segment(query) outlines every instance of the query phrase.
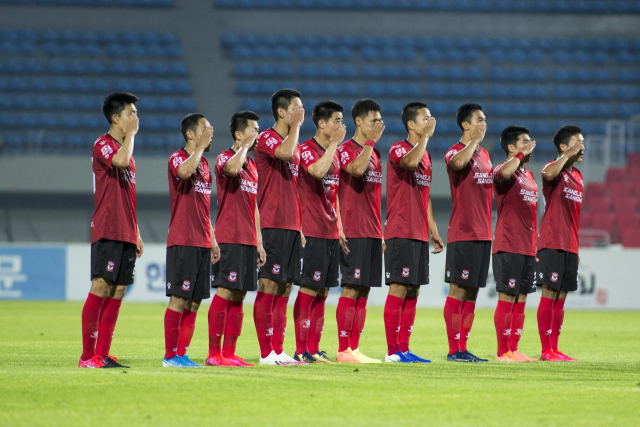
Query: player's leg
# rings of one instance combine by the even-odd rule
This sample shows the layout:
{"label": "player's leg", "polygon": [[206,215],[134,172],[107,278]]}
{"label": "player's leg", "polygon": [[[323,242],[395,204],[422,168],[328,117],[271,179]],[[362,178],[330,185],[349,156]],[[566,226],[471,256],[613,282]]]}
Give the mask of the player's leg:
{"label": "player's leg", "polygon": [[163,367],[187,368],[192,366],[183,363],[181,358],[177,355],[180,337],[180,331],[182,314],[187,304],[188,298],[177,295],[169,295],[170,299],[169,304],[165,312],[164,321],[165,343],[165,353],[163,361]]}
{"label": "player's leg", "polygon": [[540,360],[557,362],[564,360],[554,353],[551,344],[551,336],[553,331],[554,315],[554,303],[559,297],[560,289],[563,279],[562,274],[564,270],[564,258],[561,251],[549,249],[542,249],[538,253],[540,271],[543,275],[542,282],[542,293],[537,312],[538,327],[541,344],[541,356]]}
{"label": "player's leg", "polygon": [[325,316],[325,305],[329,292],[329,288],[321,288],[318,292],[313,302],[310,310],[311,328],[307,345],[308,350],[319,363],[336,363],[328,356],[327,352],[320,349],[320,343],[323,331]]}
{"label": "player's leg", "polygon": [[410,363],[411,361],[404,356],[399,347],[399,334],[401,326],[402,312],[402,307],[407,291],[408,285],[401,283],[393,282],[389,284],[389,291],[384,308],[384,318],[387,346],[387,351],[385,355],[385,362],[399,362]]}
{"label": "player's leg", "polygon": [[535,292],[536,288],[535,281],[536,276],[535,263],[536,265],[535,256],[525,256],[522,274],[522,278],[512,313],[511,334],[509,344],[510,350],[519,361],[524,362],[535,362],[537,359],[530,358],[519,351],[519,343],[524,329],[525,317],[525,310],[527,294]]}
{"label": "player's leg", "polygon": [[555,354],[565,361],[572,362],[577,362],[578,360],[570,357],[558,350],[558,342],[564,320],[565,313],[564,309],[565,301],[569,292],[577,290],[578,286],[578,255],[570,252],[564,252],[565,266],[561,288],[554,303],[553,310],[552,334],[550,339],[551,347]]}
{"label": "player's leg", "polygon": [[370,290],[370,287],[360,286],[355,308],[355,317],[353,326],[350,337],[349,346],[353,352],[359,353],[360,340],[365,324],[367,311],[366,307]]}
{"label": "player's leg", "polygon": [[224,286],[216,281],[214,286],[218,287],[213,298],[208,314],[209,340],[209,349],[206,361],[206,366],[235,366],[222,355],[222,339],[225,333],[225,329],[229,304],[229,302],[234,293],[234,289]]}
{"label": "player's leg", "polygon": [[311,328],[311,307],[318,293],[319,288],[301,284],[293,309],[293,313],[295,329],[296,347],[294,359],[298,361],[304,361],[310,363],[315,362],[315,359],[308,350],[308,345],[309,335]]}
{"label": "player's leg", "polygon": [[79,364],[80,367],[88,367],[92,368],[104,366],[104,362],[95,358],[95,351],[98,334],[100,312],[103,302],[107,297],[109,293],[110,283],[110,279],[99,277],[93,277],[92,282],[91,289],[83,307],[81,319],[82,321],[82,331],[83,349]]}
{"label": "player's leg", "polygon": [[195,329],[195,324],[198,310],[202,301],[201,299],[188,299],[181,317],[180,327],[179,342],[177,356],[181,358],[184,363],[192,366],[193,367],[205,367],[192,361],[187,354]]}
{"label": "player's leg", "polygon": [[497,339],[497,352],[495,358],[496,361],[507,362],[516,362],[517,360],[510,350],[509,344],[511,336],[512,313],[517,296],[518,295],[512,295],[502,291],[498,291],[498,300],[494,315],[494,322]]}
{"label": "player's leg", "polygon": [[244,314],[243,311],[243,302],[247,292],[245,291],[239,291],[235,290],[229,301],[222,353],[225,358],[232,363],[237,366],[251,367],[253,364],[246,363],[241,357],[236,354],[237,341],[241,334]]}
{"label": "player's leg", "polygon": [[[458,360],[461,353],[459,344],[461,325],[461,313],[463,301],[466,293],[463,287],[451,281],[449,290],[444,307],[443,311],[446,327],[448,341],[449,345],[448,360]],[[460,358],[461,361],[471,361],[466,358]]]}
{"label": "player's leg", "polygon": [[359,293],[360,286],[352,284],[343,283],[342,286],[343,287],[336,311],[336,317],[338,332],[338,348],[336,356],[339,363],[360,363],[351,353],[350,342],[350,338],[355,318],[355,308]]}

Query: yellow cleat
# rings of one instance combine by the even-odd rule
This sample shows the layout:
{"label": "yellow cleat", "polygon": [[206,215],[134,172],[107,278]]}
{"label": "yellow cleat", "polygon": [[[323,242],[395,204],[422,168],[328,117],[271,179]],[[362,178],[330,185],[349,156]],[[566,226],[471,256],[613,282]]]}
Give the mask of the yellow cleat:
{"label": "yellow cleat", "polygon": [[356,350],[351,350],[351,353],[355,359],[359,361],[361,363],[382,363],[382,361],[380,360],[370,358],[366,356],[359,351],[359,349],[354,349]]}
{"label": "yellow cleat", "polygon": [[348,349],[342,352],[338,352],[336,356],[337,361],[340,363],[362,363],[357,359],[355,358],[350,348],[348,348]]}
{"label": "yellow cleat", "polygon": [[316,363],[318,363],[335,364],[336,362],[329,357],[325,351],[318,351],[317,353],[312,356],[316,359]]}

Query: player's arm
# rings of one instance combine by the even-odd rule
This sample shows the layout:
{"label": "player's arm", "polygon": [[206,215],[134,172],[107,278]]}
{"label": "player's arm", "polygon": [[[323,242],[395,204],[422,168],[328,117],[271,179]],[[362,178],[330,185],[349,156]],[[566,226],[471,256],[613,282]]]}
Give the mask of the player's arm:
{"label": "player's arm", "polygon": [[530,141],[523,149],[518,152],[515,156],[508,160],[504,163],[502,165],[495,175],[495,178],[500,182],[506,181],[511,178],[511,177],[520,166],[523,159],[527,156],[531,154],[536,145],[535,141]]}
{"label": "player's arm", "polygon": [[441,253],[444,248],[443,242],[441,238],[438,233],[437,226],[434,218],[431,198],[429,198],[428,209],[427,216],[428,214],[428,220],[429,230],[431,234],[431,240],[435,250],[431,252],[434,254]]}
{"label": "player's arm", "polygon": [[185,180],[189,179],[193,174],[195,172],[205,150],[210,143],[213,132],[213,127],[209,127],[204,130],[199,139],[198,137],[196,148],[189,158],[178,167],[177,175],[180,179]]}
{"label": "player's arm", "polygon": [[134,140],[139,128],[139,120],[137,116],[131,116],[127,124],[124,129],[125,137],[121,147],[112,158],[112,165],[120,169],[124,169],[128,167],[133,154]]}
{"label": "player's arm", "polygon": [[542,176],[543,180],[548,181],[552,181],[559,175],[569,159],[575,156],[580,150],[584,149],[583,143],[573,140],[569,145],[568,149],[565,153],[561,155],[554,161],[548,164],[543,168],[542,172]]}
{"label": "player's arm", "polygon": [[416,169],[422,160],[429,138],[433,136],[436,122],[435,118],[429,117],[426,122],[425,128],[417,144],[404,156],[400,159],[399,166],[403,169],[408,170],[412,170]]}
{"label": "player's arm", "polygon": [[340,204],[338,196],[336,194],[337,210],[337,217],[339,232],[339,243],[345,254],[349,254],[350,252],[347,246],[347,242],[348,242],[345,235],[344,235],[340,212]]}
{"label": "player's arm", "polygon": [[257,255],[257,268],[261,267],[265,264],[266,260],[266,253],[263,247],[261,232],[260,221],[260,216],[257,204],[256,202],[255,209],[255,215],[256,233]]}
{"label": "player's arm", "polygon": [[211,223],[211,220],[209,219],[210,228],[211,240],[211,263],[214,264],[219,261],[220,257],[220,249],[217,243],[215,236],[213,227]]}
{"label": "player's arm", "polygon": [[299,136],[300,128],[304,120],[304,108],[301,106],[295,106],[291,115],[290,123],[291,123],[289,134],[275,150],[275,157],[280,160],[289,161],[293,158],[299,142]]}
{"label": "player's arm", "polygon": [[256,133],[255,129],[248,129],[248,133],[246,137],[242,140],[240,150],[239,148],[238,152],[225,163],[223,170],[224,175],[230,177],[236,177],[242,169],[243,166],[247,158],[249,150],[253,144],[256,137]]}
{"label": "player's arm", "polygon": [[137,227],[137,234],[136,253],[136,257],[139,258],[141,257],[144,251],[144,243],[141,238],[140,232],[138,226]]}
{"label": "player's arm", "polygon": [[366,135],[367,139],[363,150],[358,157],[348,164],[347,169],[348,173],[355,177],[361,177],[368,168],[375,143],[377,143],[383,132],[385,127],[383,121],[379,121],[374,124],[372,128],[369,128]]}
{"label": "player's arm", "polygon": [[456,170],[460,170],[467,166],[473,155],[475,151],[478,147],[480,143],[484,138],[486,130],[486,124],[483,124],[483,126],[480,126],[471,133],[471,137],[470,141],[465,148],[456,153],[449,161],[449,165],[452,169]]}
{"label": "player's arm", "polygon": [[320,180],[326,175],[332,163],[335,156],[335,153],[338,147],[343,141],[346,134],[346,125],[341,125],[335,133],[331,137],[329,146],[321,158],[307,168],[307,172],[315,179]]}

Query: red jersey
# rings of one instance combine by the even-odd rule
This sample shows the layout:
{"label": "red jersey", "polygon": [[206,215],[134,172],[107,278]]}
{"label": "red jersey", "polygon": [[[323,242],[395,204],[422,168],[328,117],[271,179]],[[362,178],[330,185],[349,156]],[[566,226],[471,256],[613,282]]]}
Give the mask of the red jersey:
{"label": "red jersey", "polygon": [[237,153],[231,149],[223,151],[217,158],[215,170],[217,189],[218,211],[214,232],[218,243],[242,244],[253,246],[257,246],[256,232],[255,208],[259,185],[256,163],[248,156],[236,178],[224,175],[224,164]]}
{"label": "red jersey", "polygon": [[91,244],[101,239],[107,239],[137,244],[136,195],[136,177],[135,162],[132,155],[127,168],[121,169],[112,165],[112,159],[122,145],[107,133],[97,139],[93,146],[92,161],[94,185],[94,199],[95,209],[91,224]]}
{"label": "red jersey", "polygon": [[404,140],[396,143],[390,147],[387,170],[387,210],[384,234],[386,239],[397,238],[429,241],[428,207],[432,175],[432,163],[430,154],[425,150],[422,158],[416,169],[412,170],[403,169],[400,165],[400,160],[414,148],[408,141]]}
{"label": "red jersey", "polygon": [[258,206],[260,214],[261,228],[268,228],[287,229],[299,231],[301,227],[301,209],[297,185],[300,160],[300,148],[296,148],[293,158],[289,161],[278,160],[275,156],[275,152],[278,146],[283,142],[283,138],[272,128],[266,130],[260,134],[254,156],[257,167],[259,183],[258,188]]}
{"label": "red jersey", "polygon": [[298,184],[300,201],[302,208],[302,232],[306,236],[328,239],[339,239],[339,231],[337,219],[337,194],[338,190],[340,165],[338,151],[336,150],[332,163],[322,180],[317,180],[307,172],[309,167],[320,159],[327,151],[313,138],[300,145],[300,155],[302,170],[300,179]]}
{"label": "red jersey", "polygon": [[212,182],[208,160],[203,155],[194,173],[186,181],[178,177],[178,169],[190,156],[185,149],[180,149],[171,155],[168,162],[168,173],[171,209],[171,217],[167,242],[167,248],[175,245],[211,248],[210,211],[210,198]]}
{"label": "red jersey", "polygon": [[578,253],[579,243],[579,222],[584,189],[583,184],[583,178],[581,173],[575,166],[571,170],[563,168],[560,174],[552,181],[543,181],[543,193],[545,201],[545,211],[541,223],[538,244],[538,250],[546,248]]}
{"label": "red jersey", "polygon": [[379,151],[374,147],[367,169],[362,177],[356,178],[347,172],[347,166],[361,154],[364,148],[352,139],[342,143],[338,149],[340,157],[340,183],[338,191],[340,203],[341,218],[345,237],[350,238],[375,238],[382,239],[381,212],[381,198],[382,176],[381,157]]}
{"label": "red jersey", "polygon": [[499,251],[535,256],[536,252],[537,228],[537,210],[538,188],[533,175],[531,171],[525,168],[519,168],[509,179],[502,182],[498,180],[498,172],[505,162],[503,162],[493,170],[493,182],[498,211],[498,215],[493,246],[493,254]]}
{"label": "red jersey", "polygon": [[492,166],[488,152],[482,147],[475,151],[467,165],[462,169],[457,171],[450,167],[449,163],[455,154],[466,147],[460,142],[449,149],[445,156],[445,160],[449,177],[453,206],[448,229],[447,243],[459,241],[492,241],[491,227],[492,223]]}

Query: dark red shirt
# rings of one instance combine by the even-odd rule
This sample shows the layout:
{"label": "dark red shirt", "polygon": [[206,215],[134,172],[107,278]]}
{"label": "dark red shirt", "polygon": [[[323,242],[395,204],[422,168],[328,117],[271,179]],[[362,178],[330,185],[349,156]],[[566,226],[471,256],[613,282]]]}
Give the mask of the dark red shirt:
{"label": "dark red shirt", "polygon": [[313,138],[300,144],[300,156],[302,169],[300,178],[298,182],[300,201],[302,208],[302,231],[305,236],[329,239],[339,239],[339,233],[337,214],[337,195],[339,184],[339,177],[340,165],[338,151],[335,152],[332,163],[322,180],[316,179],[307,172],[309,167],[316,162],[325,154],[326,150]]}
{"label": "dark red shirt", "polygon": [[171,154],[168,163],[168,173],[171,208],[171,217],[167,242],[167,247],[176,246],[186,246],[211,248],[210,211],[210,198],[212,182],[208,160],[203,156],[194,173],[186,181],[178,177],[178,168],[191,157],[183,148]]}
{"label": "dark red shirt", "polygon": [[283,138],[273,129],[268,129],[260,134],[255,152],[255,160],[257,167],[259,183],[258,188],[258,206],[260,214],[260,222],[261,228],[271,228],[297,230],[301,230],[301,209],[297,185],[300,160],[300,150],[297,146],[293,158],[289,161],[278,160],[275,155],[276,148],[283,142]]}
{"label": "dark red shirt", "polygon": [[532,172],[526,168],[518,168],[510,178],[502,182],[498,180],[498,172],[505,162],[503,162],[493,170],[493,182],[498,212],[498,216],[493,245],[493,253],[504,252],[535,256],[536,252],[537,232],[537,211],[538,189]]}
{"label": "dark red shirt", "polygon": [[579,222],[584,190],[582,173],[575,166],[570,170],[564,167],[560,173],[553,181],[543,181],[543,193],[545,201],[545,209],[540,228],[538,243],[538,250],[547,248],[566,251],[578,254],[579,247]]}
{"label": "dark red shirt", "polygon": [[224,175],[224,166],[236,153],[231,149],[224,151],[217,157],[215,170],[217,189],[218,211],[214,232],[218,243],[242,244],[256,247],[256,231],[255,208],[259,185],[256,163],[248,156],[236,178]]}
{"label": "dark red shirt", "polygon": [[362,177],[356,178],[347,172],[348,165],[360,155],[364,148],[353,140],[349,140],[342,143],[338,149],[340,157],[340,183],[338,191],[339,197],[341,219],[344,233],[346,238],[375,238],[382,239],[381,210],[381,199],[382,177],[381,157],[379,151],[374,148],[367,169]]}
{"label": "dark red shirt", "polygon": [[137,244],[136,195],[136,176],[135,162],[132,155],[127,168],[121,169],[112,165],[113,157],[121,147],[121,144],[109,135],[105,134],[97,139],[93,146],[92,161],[94,184],[94,199],[95,209],[91,224],[91,244],[101,239],[107,239]]}
{"label": "dark red shirt", "polygon": [[414,148],[408,141],[404,140],[396,143],[390,147],[387,170],[387,208],[385,228],[384,233],[385,239],[398,238],[429,241],[428,207],[432,175],[432,163],[430,154],[425,150],[422,158],[416,169],[412,170],[403,169],[400,165],[400,160]]}
{"label": "dark red shirt", "polygon": [[445,160],[449,177],[453,206],[448,229],[447,243],[459,241],[492,241],[491,227],[492,223],[492,166],[488,152],[482,146],[474,152],[468,164],[462,169],[457,171],[450,167],[449,163],[455,154],[466,147],[461,143],[457,143],[445,154]]}

